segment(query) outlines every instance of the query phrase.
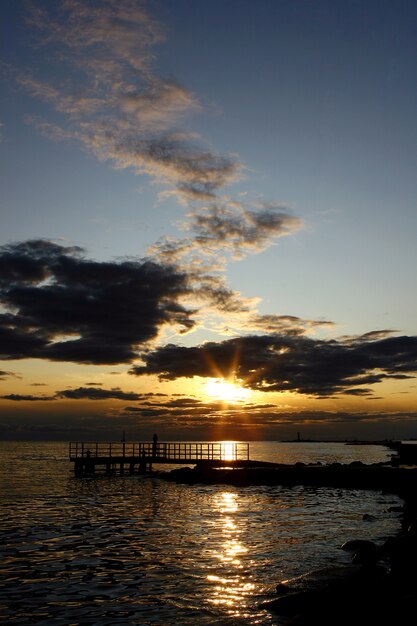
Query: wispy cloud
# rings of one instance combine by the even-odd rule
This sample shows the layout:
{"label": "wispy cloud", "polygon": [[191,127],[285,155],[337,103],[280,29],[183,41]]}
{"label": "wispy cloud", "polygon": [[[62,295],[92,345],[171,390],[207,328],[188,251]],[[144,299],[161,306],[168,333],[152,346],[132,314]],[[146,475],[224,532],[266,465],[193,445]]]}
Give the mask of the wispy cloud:
{"label": "wispy cloud", "polygon": [[11,371],[4,370],[0,370],[0,381],[3,381],[10,378],[16,378],[20,379],[22,377],[21,376]]}
{"label": "wispy cloud", "polygon": [[301,226],[301,220],[289,214],[288,210],[280,206],[275,207],[270,206],[257,210],[249,210],[234,203],[233,207],[212,206],[206,211],[199,210],[190,215],[190,229],[195,232],[195,244],[206,250],[211,250],[215,252],[219,250],[229,250],[234,257],[239,259],[249,252],[261,252],[271,245],[271,241],[283,236],[296,232]]}
{"label": "wispy cloud", "polygon": [[[247,255],[261,252],[272,245],[277,239],[295,232],[301,228],[303,222],[282,205],[273,206],[269,205],[252,209],[244,207],[242,203],[229,200],[197,208],[187,214],[187,221],[183,225],[184,229],[190,232],[190,236],[181,238],[167,237],[155,243],[148,251],[149,256],[159,262],[178,265],[186,270],[193,286],[193,296],[198,299],[199,313],[200,318],[205,320],[205,327],[216,327],[216,331],[228,334],[250,327],[254,330],[266,330],[267,325],[277,328],[294,327],[295,317],[290,321],[290,316],[262,316],[257,313],[258,298],[243,297],[240,293],[229,288],[225,278],[225,270],[230,260],[239,260]],[[308,326],[307,322],[303,321],[304,331]],[[320,324],[311,322],[310,326]]]}
{"label": "wispy cloud", "polygon": [[[202,110],[198,97],[177,81],[158,76],[153,68],[156,48],[163,40],[162,26],[151,16],[144,3],[137,0],[99,0],[93,4],[74,0],[62,0],[46,9],[35,7],[31,14],[31,23],[39,29],[41,46],[48,49],[50,66],[57,71],[50,70],[48,79],[23,72],[18,75],[17,81],[34,96],[50,104],[61,116],[61,121],[27,117],[43,133],[55,140],[76,140],[99,159],[111,162],[115,168],[128,169],[139,175],[146,175],[165,188],[160,197],[174,196],[181,203],[194,206],[194,210],[187,215],[184,226],[192,235],[172,242],[164,241],[153,247],[152,254],[168,256],[176,248],[176,260],[185,263],[191,251],[194,257],[222,252],[240,260],[245,254],[263,251],[279,237],[297,232],[302,222],[283,206],[272,203],[256,208],[246,208],[239,202],[220,197],[220,190],[241,178],[244,166],[235,155],[219,155],[194,132],[178,128],[181,121]],[[65,67],[65,80],[59,79]]]}
{"label": "wispy cloud", "polygon": [[[292,215],[288,208],[281,205],[271,205],[259,207],[253,209],[247,208],[240,202],[225,200],[203,206],[195,209],[187,214],[187,221],[182,224],[183,228],[191,232],[192,237],[175,240],[171,238],[163,239],[150,249],[150,253],[167,261],[176,262],[188,260],[189,265],[196,265],[198,259],[204,257],[210,261],[220,254],[224,255],[223,264],[231,257],[236,260],[241,259],[248,254],[262,252],[279,238],[297,232],[302,226],[302,220]],[[218,269],[222,269],[222,262],[218,261]]]}
{"label": "wispy cloud", "polygon": [[100,159],[111,161],[116,168],[130,169],[139,174],[146,174],[159,183],[170,186],[179,197],[193,200],[212,198],[217,190],[238,178],[241,166],[235,158],[217,155],[197,142],[195,134],[178,130],[177,125],[183,117],[199,111],[201,107],[195,95],[174,80],[168,80],[156,75],[152,68],[155,46],[162,41],[161,27],[146,9],[143,2],[128,0],[115,0],[99,1],[93,5],[75,0],[65,0],[46,10],[36,7],[31,14],[31,23],[40,30],[42,46],[48,46],[56,61],[67,69],[65,81],[48,81],[33,75],[20,74],[17,81],[33,95],[51,104],[57,111],[65,116],[61,124],[37,120],[37,126],[55,138],[75,138]]}
{"label": "wispy cloud", "polygon": [[310,320],[301,318],[297,316],[272,314],[263,314],[265,315],[254,314],[249,317],[247,323],[252,330],[264,333],[274,334],[283,333],[291,335],[300,335],[315,329],[326,328],[331,328],[336,325],[330,320]]}

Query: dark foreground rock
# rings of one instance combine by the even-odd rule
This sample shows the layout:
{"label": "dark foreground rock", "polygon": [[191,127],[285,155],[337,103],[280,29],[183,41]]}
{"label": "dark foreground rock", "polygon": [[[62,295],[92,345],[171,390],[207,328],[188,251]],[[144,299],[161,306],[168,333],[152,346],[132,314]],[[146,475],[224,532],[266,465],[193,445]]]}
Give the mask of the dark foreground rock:
{"label": "dark foreground rock", "polygon": [[319,624],[323,626],[337,625],[374,626],[400,626],[415,623],[415,610],[417,599],[417,579],[415,567],[417,553],[415,540],[406,533],[390,541],[381,549],[380,556],[388,557],[389,567],[376,564],[323,570],[305,576],[305,588],[300,590],[286,588],[285,596],[280,594],[280,585],[277,589],[277,598],[261,605],[264,608],[285,618],[287,626],[314,626]]}
{"label": "dark foreground rock", "polygon": [[[342,548],[352,551],[352,561],[364,565],[354,565],[350,567],[322,570],[306,575],[304,588],[291,590],[291,585],[285,585],[285,596],[280,593],[281,585],[277,586],[277,598],[262,604],[262,607],[287,619],[286,626],[328,626],[332,625],[345,626],[354,624],[356,626],[403,626],[416,623],[415,611],[417,604],[417,521],[410,522],[406,515],[402,532],[396,537],[388,539],[379,549],[370,541],[356,541],[346,542]],[[361,551],[367,557],[362,560],[355,558]]]}

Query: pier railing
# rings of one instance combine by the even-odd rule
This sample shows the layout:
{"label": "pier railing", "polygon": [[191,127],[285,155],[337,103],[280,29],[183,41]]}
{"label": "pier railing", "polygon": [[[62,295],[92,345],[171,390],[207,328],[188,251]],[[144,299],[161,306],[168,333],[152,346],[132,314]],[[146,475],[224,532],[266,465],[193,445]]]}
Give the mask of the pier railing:
{"label": "pier railing", "polygon": [[196,462],[200,460],[227,461],[236,461],[249,460],[249,444],[240,442],[160,442],[156,443],[148,442],[69,442],[69,456],[71,460],[82,459],[94,459],[105,458],[109,460],[125,458],[135,459],[144,457],[165,462],[187,462],[185,461]]}

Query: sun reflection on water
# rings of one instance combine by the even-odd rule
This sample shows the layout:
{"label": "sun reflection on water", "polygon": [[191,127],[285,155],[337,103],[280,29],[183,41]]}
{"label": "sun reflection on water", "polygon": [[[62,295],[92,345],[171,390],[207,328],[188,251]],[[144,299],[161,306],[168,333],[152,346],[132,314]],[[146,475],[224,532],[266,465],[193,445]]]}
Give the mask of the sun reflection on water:
{"label": "sun reflection on water", "polygon": [[207,574],[207,579],[212,585],[212,595],[207,599],[211,604],[224,606],[228,613],[237,616],[244,616],[247,605],[247,597],[252,594],[255,586],[250,580],[250,574],[245,574],[242,559],[248,552],[248,548],[239,540],[244,528],[244,522],[241,516],[236,517],[239,509],[238,496],[235,492],[225,492],[218,493],[214,499],[214,512],[218,514],[216,522],[219,539],[219,545],[217,550],[213,550],[213,556],[218,562],[216,569],[220,574]]}

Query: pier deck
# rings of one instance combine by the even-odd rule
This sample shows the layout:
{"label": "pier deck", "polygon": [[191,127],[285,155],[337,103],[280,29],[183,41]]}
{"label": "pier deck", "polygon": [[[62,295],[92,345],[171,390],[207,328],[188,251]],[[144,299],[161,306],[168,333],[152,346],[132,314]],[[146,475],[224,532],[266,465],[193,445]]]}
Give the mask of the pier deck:
{"label": "pier deck", "polygon": [[69,442],[69,460],[74,463],[74,471],[77,476],[90,475],[95,473],[97,469],[102,469],[108,474],[116,473],[118,469],[120,474],[124,474],[126,469],[131,475],[136,472],[143,473],[152,468],[152,464],[175,464],[190,465],[205,464],[238,467],[246,466],[249,461],[249,443],[220,442],[127,442]]}

